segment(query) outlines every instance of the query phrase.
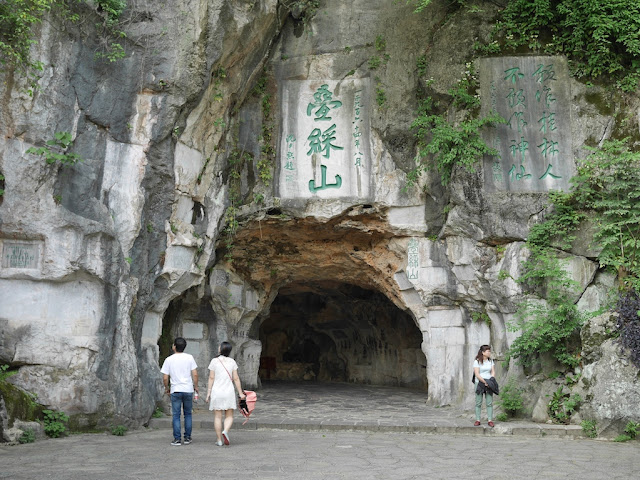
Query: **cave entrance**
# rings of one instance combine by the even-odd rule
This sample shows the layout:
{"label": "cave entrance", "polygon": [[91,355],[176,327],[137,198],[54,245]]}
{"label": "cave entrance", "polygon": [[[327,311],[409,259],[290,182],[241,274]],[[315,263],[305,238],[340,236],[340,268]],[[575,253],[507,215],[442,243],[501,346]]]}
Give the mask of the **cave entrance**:
{"label": "cave entrance", "polygon": [[380,292],[349,284],[331,281],[317,281],[312,283],[292,283],[280,289],[259,329],[259,338],[262,344],[259,375],[262,382],[273,380],[296,381],[340,382],[374,385],[399,386],[427,390],[425,354],[421,351],[422,335],[411,315],[401,310]]}

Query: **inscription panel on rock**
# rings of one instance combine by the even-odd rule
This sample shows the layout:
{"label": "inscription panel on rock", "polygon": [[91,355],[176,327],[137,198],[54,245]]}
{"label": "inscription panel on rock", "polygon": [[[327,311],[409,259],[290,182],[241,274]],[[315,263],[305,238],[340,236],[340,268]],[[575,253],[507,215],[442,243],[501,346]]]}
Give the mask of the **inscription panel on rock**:
{"label": "inscription panel on rock", "polygon": [[343,81],[323,80],[291,80],[284,82],[282,96],[281,111],[283,122],[279,151],[279,194],[281,198],[314,198],[329,199],[333,198],[365,200],[371,196],[371,179],[372,165],[370,149],[370,104],[370,79],[348,79]]}
{"label": "inscription panel on rock", "polygon": [[1,265],[2,269],[31,270],[39,270],[40,266],[43,242],[36,240],[18,240],[0,239],[0,247],[2,254],[2,258]]}
{"label": "inscription panel on rock", "polygon": [[487,130],[485,137],[489,146],[495,148],[499,152],[499,157],[487,157],[484,161],[484,186],[486,191],[531,192],[546,192],[550,190],[569,190],[569,179],[575,174],[575,164],[573,155],[570,111],[571,99],[569,73],[564,57],[542,56],[500,57],[479,59],[478,65],[483,113],[497,112],[508,122]]}

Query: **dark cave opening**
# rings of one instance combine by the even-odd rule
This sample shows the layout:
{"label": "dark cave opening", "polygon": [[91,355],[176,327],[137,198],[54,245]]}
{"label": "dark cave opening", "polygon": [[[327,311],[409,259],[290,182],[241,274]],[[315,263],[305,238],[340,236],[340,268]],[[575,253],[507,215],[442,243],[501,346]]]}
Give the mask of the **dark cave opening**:
{"label": "dark cave opening", "polygon": [[401,310],[379,292],[348,284],[329,281],[321,281],[307,284],[291,284],[281,288],[259,330],[259,338],[262,343],[261,361],[259,374],[261,381],[277,380],[292,381],[344,382],[372,385],[400,386],[427,390],[426,359],[421,349],[422,334],[410,314]]}

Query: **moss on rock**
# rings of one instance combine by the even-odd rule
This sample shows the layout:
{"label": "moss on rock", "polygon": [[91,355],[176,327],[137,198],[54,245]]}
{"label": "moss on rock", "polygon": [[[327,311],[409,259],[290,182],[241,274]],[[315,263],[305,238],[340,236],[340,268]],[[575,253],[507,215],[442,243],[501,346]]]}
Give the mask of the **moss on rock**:
{"label": "moss on rock", "polygon": [[12,425],[15,419],[20,419],[26,421],[42,420],[45,407],[37,403],[34,396],[5,381],[0,381],[0,393],[5,401],[9,424]]}

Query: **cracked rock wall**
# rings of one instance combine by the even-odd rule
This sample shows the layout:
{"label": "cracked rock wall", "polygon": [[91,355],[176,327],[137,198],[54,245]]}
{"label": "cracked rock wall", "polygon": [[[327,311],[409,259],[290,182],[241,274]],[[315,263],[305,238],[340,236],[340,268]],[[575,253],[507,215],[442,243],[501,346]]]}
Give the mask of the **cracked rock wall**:
{"label": "cracked rock wall", "polygon": [[[547,213],[545,192],[484,191],[484,171],[456,171],[446,189],[432,171],[407,188],[407,173],[415,166],[416,142],[411,126],[420,94],[448,102],[448,91],[467,70],[475,39],[488,37],[496,6],[452,9],[445,1],[433,1],[425,15],[414,14],[411,5],[380,0],[324,1],[310,22],[289,9],[291,2],[271,0],[178,0],[159,7],[150,0],[135,0],[123,15],[126,57],[115,64],[95,59],[97,37],[90,27],[99,17],[88,2],[79,7],[89,21],[74,27],[51,15],[41,26],[32,55],[45,65],[33,97],[26,94],[24,79],[9,69],[0,73],[0,171],[5,178],[0,205],[0,360],[19,370],[9,381],[46,405],[72,414],[79,425],[145,422],[161,399],[159,365],[174,335],[185,335],[203,370],[220,340],[231,340],[245,386],[259,386],[260,331],[279,292],[336,284],[336,292],[363,289],[382,294],[414,324],[420,346],[406,345],[407,357],[412,357],[400,383],[427,386],[429,401],[436,405],[457,404],[471,406],[471,362],[480,344],[491,343],[500,357],[516,335],[507,329],[524,294],[515,280],[528,253],[524,243],[530,227]],[[632,95],[622,103],[601,90],[566,79],[570,98],[571,159],[580,158],[585,144],[597,144],[623,127],[637,134],[638,99]],[[599,270],[587,227],[581,241],[564,254],[572,277],[581,285],[575,299],[582,308],[595,309],[604,303],[609,282]],[[342,104],[335,114],[337,136],[329,151],[312,145],[308,135],[331,137],[330,123],[315,123],[305,102],[324,87]],[[85,160],[75,165],[48,164],[25,150],[41,146],[61,130],[72,133],[73,151]],[[365,358],[377,367],[354,377],[378,381],[384,374],[377,358]],[[613,111],[596,107],[593,97],[618,105]],[[231,238],[224,232],[225,224],[238,222]],[[339,152],[352,164],[343,172]],[[511,364],[509,374],[524,374]],[[415,379],[416,368],[426,377]]]}
{"label": "cracked rock wall", "polygon": [[[224,188],[214,175],[198,189],[189,175],[219,141],[189,124],[209,87],[214,64],[224,62],[234,81],[227,82],[224,101],[218,102],[218,114],[223,115],[234,102],[242,99],[282,21],[276,1],[253,2],[188,0],[167,3],[160,9],[153,1],[131,1],[121,19],[126,36],[126,58],[114,63],[95,59],[98,35],[88,27],[100,19],[89,3],[77,7],[85,22],[78,26],[64,24],[54,13],[46,18],[38,32],[32,57],[45,65],[34,95],[27,95],[23,77],[6,68],[0,75],[0,170],[5,178],[0,214],[0,241],[3,254],[18,260],[4,262],[0,271],[0,360],[20,369],[10,382],[37,396],[39,402],[73,415],[78,425],[143,422],[150,417],[160,396],[157,345],[154,322],[158,324],[170,301],[193,285],[203,282],[205,264],[213,262],[212,243],[224,205]],[[25,153],[28,148],[42,146],[57,132],[71,132],[74,152],[84,159],[75,165],[46,164],[39,156]],[[194,198],[208,209],[197,241],[191,221]]]}

